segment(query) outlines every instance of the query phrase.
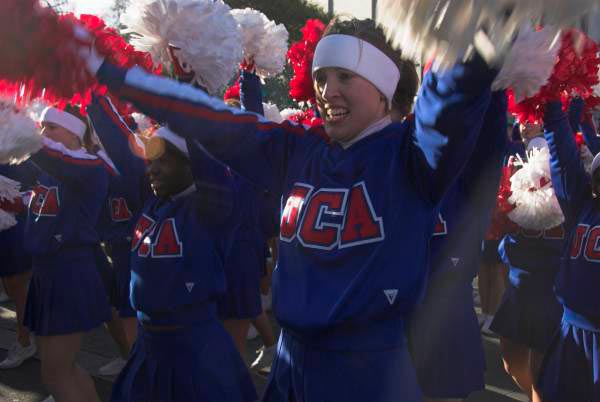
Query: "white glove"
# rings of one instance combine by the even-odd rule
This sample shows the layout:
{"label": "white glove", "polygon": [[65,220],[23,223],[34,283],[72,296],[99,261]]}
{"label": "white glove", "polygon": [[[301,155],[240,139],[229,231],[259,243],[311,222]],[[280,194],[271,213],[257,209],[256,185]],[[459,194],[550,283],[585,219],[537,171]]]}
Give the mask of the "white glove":
{"label": "white glove", "polygon": [[82,43],[77,46],[77,52],[86,62],[87,69],[94,77],[104,61],[104,56],[99,55],[93,43],[94,39],[88,30],[83,27],[78,25],[74,25],[73,30],[75,37],[81,41]]}

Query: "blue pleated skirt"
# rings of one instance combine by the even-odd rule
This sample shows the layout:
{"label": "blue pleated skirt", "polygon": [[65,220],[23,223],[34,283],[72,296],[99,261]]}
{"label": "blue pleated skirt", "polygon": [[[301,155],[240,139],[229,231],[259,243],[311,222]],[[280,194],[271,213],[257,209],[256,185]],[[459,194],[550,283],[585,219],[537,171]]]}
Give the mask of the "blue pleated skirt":
{"label": "blue pleated skirt", "polygon": [[93,247],[62,249],[57,254],[37,257],[33,257],[33,274],[29,288],[25,311],[24,324],[37,335],[44,336],[60,335],[78,332],[85,332],[97,327],[111,319],[111,314],[107,296],[97,269],[95,256]]}
{"label": "blue pleated skirt", "polygon": [[543,363],[538,385],[544,399],[554,402],[600,402],[600,319],[593,325],[587,325],[584,318],[568,310],[564,314],[559,330],[553,340],[548,350]]}
{"label": "blue pleated skirt", "polygon": [[130,243],[126,242],[116,242],[110,244],[111,256],[115,278],[115,289],[114,304],[121,318],[131,318],[136,316],[136,312],[131,305],[130,298],[130,288],[131,274],[130,257],[131,259]]}
{"label": "blue pleated skirt", "polygon": [[257,395],[248,371],[231,339],[219,322],[213,319],[202,323],[171,331],[161,332],[148,331],[140,326],[138,335],[127,364],[114,384],[110,402],[244,402],[257,400]]}
{"label": "blue pleated skirt", "polygon": [[490,328],[494,332],[500,336],[516,344],[524,345],[541,353],[545,352],[559,327],[562,314],[562,307],[556,298],[553,290],[554,276],[541,276],[531,281],[527,286],[519,287],[509,284],[504,294],[503,299]]}

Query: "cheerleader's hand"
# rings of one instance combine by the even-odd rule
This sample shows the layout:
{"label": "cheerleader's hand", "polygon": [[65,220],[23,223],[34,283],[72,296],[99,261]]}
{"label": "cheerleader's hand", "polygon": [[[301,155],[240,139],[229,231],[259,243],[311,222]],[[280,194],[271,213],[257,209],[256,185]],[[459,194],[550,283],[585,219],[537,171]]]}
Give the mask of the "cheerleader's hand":
{"label": "cheerleader's hand", "polygon": [[73,30],[75,37],[78,42],[76,46],[78,54],[86,61],[87,70],[91,75],[95,76],[97,72],[100,68],[104,61],[104,57],[99,54],[96,49],[94,43],[95,38],[93,36],[87,29],[79,25],[74,25]]}

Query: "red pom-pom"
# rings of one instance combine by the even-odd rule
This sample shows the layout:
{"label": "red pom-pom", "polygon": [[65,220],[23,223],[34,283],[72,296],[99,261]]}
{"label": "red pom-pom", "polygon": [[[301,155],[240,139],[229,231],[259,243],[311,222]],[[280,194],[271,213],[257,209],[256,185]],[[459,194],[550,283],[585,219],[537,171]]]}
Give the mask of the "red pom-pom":
{"label": "red pom-pom", "polygon": [[290,120],[306,126],[313,127],[323,126],[323,120],[319,117],[316,116],[314,109],[310,108],[305,111],[302,111],[296,114],[289,117],[288,119]]}
{"label": "red pom-pom", "polygon": [[[91,100],[91,94],[94,90],[102,94],[106,92],[87,71],[84,61],[77,51],[84,43],[74,35],[73,25],[82,24],[95,38],[95,48],[112,63],[124,67],[131,67],[137,65],[149,71],[160,73],[161,67],[155,68],[149,54],[137,51],[122,38],[116,30],[108,27],[100,18],[90,15],[83,15],[78,19],[72,14],[59,16],[52,9],[40,7],[38,0],[2,0],[0,7],[0,51],[4,57],[0,67],[0,92],[16,95],[23,102],[40,96],[50,103],[58,103],[61,107],[68,103],[80,105],[83,109]],[[116,106],[122,115],[131,114],[131,107],[116,101]]]}
{"label": "red pom-pom", "polygon": [[593,103],[597,104],[598,100],[592,98],[593,88],[598,82],[598,70],[600,61],[598,44],[581,32],[573,29],[564,33],[561,39],[561,47],[558,55],[558,59],[548,83],[542,87],[536,95],[526,99],[516,105],[511,93],[509,96],[509,110],[521,122],[542,122],[545,104],[552,100],[561,99],[565,111],[572,95],[576,94],[587,100],[591,98]]}
{"label": "red pom-pom", "polygon": [[512,160],[507,167],[503,167],[503,169],[496,201],[496,206],[492,216],[491,223],[485,236],[486,240],[499,240],[507,234],[515,232],[518,228],[518,226],[508,218],[508,214],[516,207],[508,201],[512,193],[510,179],[515,170]]}
{"label": "red pom-pom", "polygon": [[309,19],[301,30],[303,35],[301,40],[291,45],[288,51],[287,56],[294,73],[289,85],[290,87],[289,94],[292,99],[299,102],[315,102],[315,95],[312,80],[312,64],[316,47],[323,33],[325,26],[323,22],[317,19]]}
{"label": "red pom-pom", "polygon": [[224,96],[224,100],[226,101],[230,99],[240,100],[240,87],[239,78],[238,78],[233,85],[226,90]]}

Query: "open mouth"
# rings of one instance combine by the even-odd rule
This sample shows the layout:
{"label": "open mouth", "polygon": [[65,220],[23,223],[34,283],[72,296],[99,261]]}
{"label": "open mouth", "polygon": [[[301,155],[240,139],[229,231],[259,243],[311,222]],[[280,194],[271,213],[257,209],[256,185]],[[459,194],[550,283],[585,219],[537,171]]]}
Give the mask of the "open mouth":
{"label": "open mouth", "polygon": [[328,123],[332,123],[336,124],[341,122],[346,119],[349,115],[350,113],[348,109],[339,107],[341,108],[327,108],[326,111],[326,120]]}

